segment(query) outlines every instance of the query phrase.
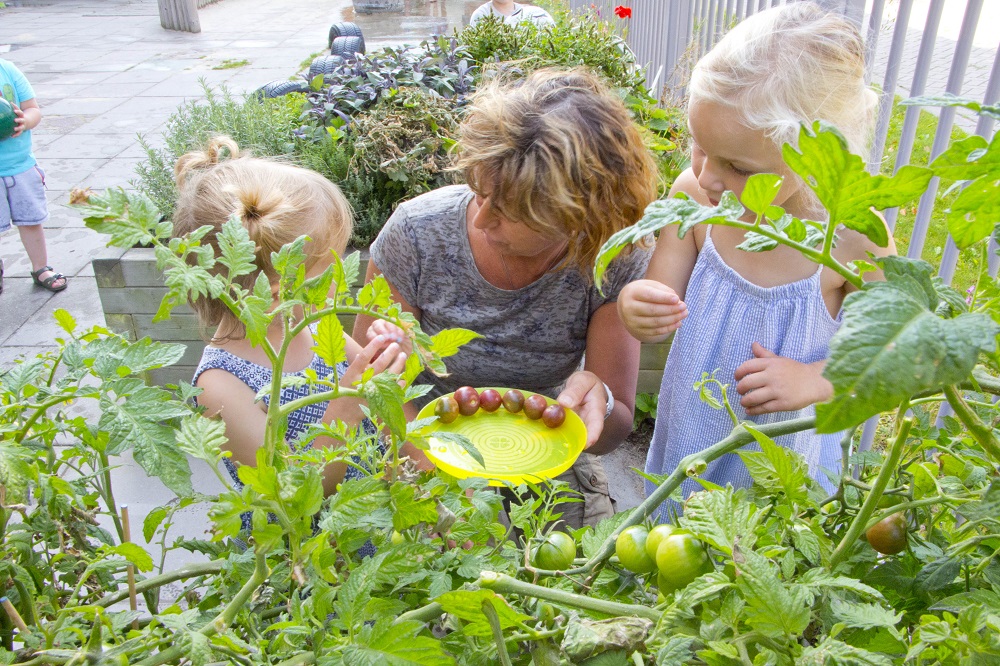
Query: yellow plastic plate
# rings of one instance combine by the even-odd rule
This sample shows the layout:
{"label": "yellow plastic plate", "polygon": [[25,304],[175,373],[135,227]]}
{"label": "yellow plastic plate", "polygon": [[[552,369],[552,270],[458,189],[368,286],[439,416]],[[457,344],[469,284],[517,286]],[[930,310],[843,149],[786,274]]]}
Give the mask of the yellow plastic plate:
{"label": "yellow plastic plate", "polygon": [[[432,432],[458,433],[468,438],[482,455],[485,463],[484,468],[461,446],[450,441],[429,436],[430,448],[425,454],[441,470],[457,478],[479,477],[489,479],[492,486],[530,482],[534,483],[557,476],[571,467],[584,449],[586,442],[586,426],[575,412],[566,409],[566,421],[557,428],[549,428],[540,420],[531,420],[522,412],[510,413],[502,406],[492,414],[480,408],[473,416],[460,416],[450,424],[436,422],[427,428]],[[437,399],[426,405],[419,413],[418,418],[433,417]],[[480,393],[487,388],[494,388],[502,395],[509,389],[497,387],[476,388]],[[527,399],[533,393],[521,391]],[[546,397],[549,405],[556,402]]]}

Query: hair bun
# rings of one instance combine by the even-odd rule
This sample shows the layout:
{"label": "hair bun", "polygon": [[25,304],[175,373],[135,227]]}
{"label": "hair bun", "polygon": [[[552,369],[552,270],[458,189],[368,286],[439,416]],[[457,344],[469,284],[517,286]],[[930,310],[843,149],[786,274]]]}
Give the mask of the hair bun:
{"label": "hair bun", "polygon": [[228,136],[221,135],[212,138],[202,150],[188,152],[177,160],[174,170],[176,184],[180,187],[195,173],[215,166],[227,159],[238,159],[241,155],[240,148],[236,142]]}

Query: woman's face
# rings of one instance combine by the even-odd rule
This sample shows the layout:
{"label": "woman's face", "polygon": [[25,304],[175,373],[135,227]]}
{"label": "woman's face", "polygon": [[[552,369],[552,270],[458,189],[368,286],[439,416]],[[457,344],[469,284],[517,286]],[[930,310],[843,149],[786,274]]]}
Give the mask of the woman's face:
{"label": "woman's face", "polygon": [[750,176],[759,173],[774,173],[786,178],[773,205],[791,208],[791,214],[804,215],[799,199],[802,194],[800,181],[792,176],[782,159],[781,151],[762,131],[750,129],[742,124],[736,111],[732,108],[706,101],[692,99],[689,108],[689,127],[692,138],[692,156],[691,167],[700,187],[713,206],[718,204],[724,191],[731,191],[740,196]]}
{"label": "woman's face", "polygon": [[525,224],[509,220],[492,205],[489,196],[477,193],[474,202],[475,210],[472,221],[473,227],[483,233],[487,243],[506,256],[531,257],[550,254],[556,246],[564,243],[565,239],[554,239],[532,229]]}

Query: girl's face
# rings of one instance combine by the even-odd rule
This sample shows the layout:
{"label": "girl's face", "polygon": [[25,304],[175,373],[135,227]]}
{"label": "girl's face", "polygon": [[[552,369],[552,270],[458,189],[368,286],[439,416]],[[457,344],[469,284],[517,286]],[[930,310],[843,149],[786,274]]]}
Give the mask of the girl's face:
{"label": "girl's face", "polygon": [[[729,107],[692,98],[689,107],[689,127],[692,138],[692,158],[691,167],[701,189],[713,206],[718,204],[723,192],[731,191],[740,196],[750,175],[761,173],[774,173],[786,178],[773,205],[781,206],[794,215],[801,216],[807,214],[802,201],[803,190],[800,181],[792,175],[782,159],[780,150],[762,131],[750,129],[741,123],[737,112]],[[753,220],[753,213],[748,213],[749,218]]]}

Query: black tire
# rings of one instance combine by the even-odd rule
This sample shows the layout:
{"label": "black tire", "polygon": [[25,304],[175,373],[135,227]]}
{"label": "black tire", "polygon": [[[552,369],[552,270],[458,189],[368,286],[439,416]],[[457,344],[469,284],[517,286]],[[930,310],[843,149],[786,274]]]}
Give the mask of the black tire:
{"label": "black tire", "polygon": [[310,65],[309,70],[308,77],[310,81],[319,75],[326,75],[330,74],[343,64],[345,58],[335,55],[323,55],[314,59]]}
{"label": "black tire", "polygon": [[363,38],[363,34],[361,28],[356,24],[352,22],[338,22],[331,25],[328,37],[328,48],[332,48],[333,42],[337,37],[354,36]]}
{"label": "black tire", "polygon": [[264,98],[276,98],[290,93],[297,92],[301,93],[308,92],[308,86],[304,83],[300,81],[278,80],[268,83],[256,90],[253,95]]}
{"label": "black tire", "polygon": [[363,55],[365,52],[365,46],[363,38],[354,36],[344,36],[335,38],[331,47],[331,55],[340,56],[349,60],[357,60],[357,54]]}

